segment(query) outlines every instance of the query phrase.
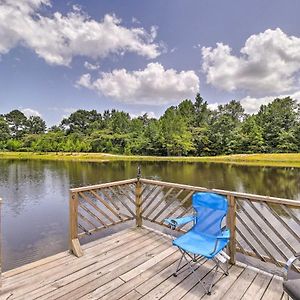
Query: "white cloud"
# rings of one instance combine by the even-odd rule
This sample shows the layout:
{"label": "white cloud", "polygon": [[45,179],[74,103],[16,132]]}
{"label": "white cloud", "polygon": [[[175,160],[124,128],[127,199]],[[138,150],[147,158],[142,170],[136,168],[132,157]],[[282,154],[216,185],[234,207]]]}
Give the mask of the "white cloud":
{"label": "white cloud", "polygon": [[232,49],[227,45],[219,42],[215,48],[207,47],[202,47],[203,69],[206,74],[207,83],[227,91],[244,90],[256,95],[273,94],[285,93],[293,91],[297,88],[297,74],[300,70],[300,37],[289,36],[278,28],[274,30],[269,29],[264,32],[250,36],[245,43],[244,47],[240,50],[241,56],[236,56],[231,53]]}
{"label": "white cloud", "polygon": [[281,98],[290,97],[295,100],[297,100],[300,104],[300,91],[290,94],[285,94],[274,96],[268,96],[257,98],[248,96],[240,100],[240,102],[244,108],[247,113],[257,113],[261,105],[267,105],[267,104],[272,102],[275,98]]}
{"label": "white cloud", "polygon": [[86,69],[91,70],[96,70],[100,68],[100,65],[98,64],[93,64],[86,61],[85,60],[84,66]]}
{"label": "white cloud", "polygon": [[34,110],[30,108],[24,108],[26,109],[22,109],[21,112],[23,112],[26,117],[34,116],[38,116],[41,117],[41,114],[36,110]]}
{"label": "white cloud", "polygon": [[77,12],[82,10],[82,7],[80,5],[76,4],[74,4],[73,6],[72,4],[72,8],[74,11],[78,11]]}
{"label": "white cloud", "polygon": [[69,113],[70,114],[76,111],[78,109],[71,107],[65,107],[67,108],[61,107],[49,107],[51,108],[47,108],[52,111],[56,111],[65,113]]}
{"label": "white cloud", "polygon": [[136,28],[127,28],[121,25],[121,20],[113,15],[105,15],[104,19],[100,21],[93,20],[89,16],[82,12],[80,7],[75,6],[72,11],[63,16],[59,11],[47,16],[42,15],[41,9],[43,5],[51,5],[50,0],[0,0],[0,54],[4,54],[14,47],[21,45],[34,51],[49,64],[65,65],[69,65],[73,57],[79,55],[97,59],[105,57],[111,54],[122,54],[126,52],[132,52],[150,58],[156,58],[160,53],[159,46],[154,41],[156,34],[156,27],[151,27],[150,32],[140,27]]}
{"label": "white cloud", "polygon": [[130,113],[131,118],[136,118],[140,116],[142,116],[146,114],[147,114],[147,115],[149,119],[154,118],[156,118],[157,120],[158,117],[155,112],[151,111],[142,111],[138,113]]}
{"label": "white cloud", "polygon": [[[259,110],[261,105],[266,105],[272,102],[274,99],[279,98],[283,98],[290,97],[295,100],[300,104],[300,91],[297,91],[297,92],[289,94],[285,94],[275,95],[260,97],[253,97],[249,96],[249,95],[239,100],[241,104],[245,110],[246,113],[250,114],[257,113]],[[225,104],[216,102],[214,103],[208,104],[208,108],[212,110],[216,110],[220,104]]]}
{"label": "white cloud", "polygon": [[140,104],[159,105],[164,104],[175,103],[182,99],[190,97],[194,97],[199,90],[199,79],[194,71],[184,71],[178,72],[173,69],[165,69],[160,63],[149,63],[144,70],[132,71],[131,72],[124,69],[120,69],[114,70],[110,73],[102,73],[100,78],[93,80],[92,79],[90,74],[85,74],[77,81],[76,85],[91,89],[120,102]]}
{"label": "white cloud", "polygon": [[132,18],[132,23],[136,24],[140,24],[141,23],[137,18],[133,17]]}
{"label": "white cloud", "polygon": [[88,73],[84,74],[83,74],[76,83],[75,86],[79,88],[80,87],[84,87],[89,89],[93,89],[93,85],[91,81],[91,75]]}
{"label": "white cloud", "polygon": [[214,102],[216,103],[212,103],[208,104],[208,108],[211,110],[217,110],[217,109],[220,104],[221,103]]}

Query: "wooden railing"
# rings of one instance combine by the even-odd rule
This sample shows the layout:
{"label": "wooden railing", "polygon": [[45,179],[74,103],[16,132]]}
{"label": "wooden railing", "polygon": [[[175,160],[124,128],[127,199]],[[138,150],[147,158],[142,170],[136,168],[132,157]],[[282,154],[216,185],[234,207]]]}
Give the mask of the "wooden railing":
{"label": "wooden railing", "polygon": [[[205,188],[150,180],[145,179],[141,179],[143,191],[149,191],[142,200],[142,219],[155,223],[159,225],[165,226],[163,219],[171,217],[181,217],[192,214],[191,198],[194,192],[200,191],[205,192],[213,192],[228,197],[229,211],[227,218],[227,225],[231,232],[231,238],[229,249],[231,259],[231,263],[235,263],[236,257],[236,252],[240,252],[246,255],[258,258],[263,261],[273,263],[280,267],[284,265],[288,258],[295,253],[300,251],[300,202],[292,200],[219,190],[215,189],[210,190]],[[187,225],[177,229],[183,232],[187,231],[191,225]]]}
{"label": "wooden railing", "polygon": [[[141,178],[75,189],[71,189],[70,214],[70,246],[76,255],[83,254],[78,250],[79,244],[78,239],[84,235],[109,227],[121,222],[136,219],[136,225],[141,226],[145,223],[150,223],[165,227],[164,219],[172,217],[182,217],[193,213],[191,202],[192,195],[197,191],[210,192],[226,196],[228,200],[229,208],[226,223],[231,232],[231,240],[228,248],[232,264],[236,262],[236,252],[259,259],[266,262],[282,267],[288,258],[300,250],[300,202],[292,200],[219,190],[146,179]],[[181,232],[186,232],[192,225],[186,225],[176,229]]]}
{"label": "wooden railing", "polygon": [[69,240],[69,247],[77,257],[83,255],[80,245],[79,240],[82,237],[118,224],[132,220],[136,218],[136,205],[135,201],[136,197],[136,186],[137,179],[121,181],[101,184],[87,187],[75,188],[70,190],[70,217]]}

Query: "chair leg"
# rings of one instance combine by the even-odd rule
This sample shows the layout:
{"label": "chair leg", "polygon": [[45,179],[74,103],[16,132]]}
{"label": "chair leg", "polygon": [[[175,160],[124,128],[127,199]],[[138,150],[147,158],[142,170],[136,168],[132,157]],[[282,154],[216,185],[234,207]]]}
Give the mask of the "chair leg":
{"label": "chair leg", "polygon": [[229,270],[228,264],[228,260],[225,265],[226,265],[225,269],[223,268],[219,261],[215,260],[214,260],[217,265],[218,263],[219,268],[222,269],[223,273],[227,276],[229,275],[228,268]]}
{"label": "chair leg", "polygon": [[184,255],[184,253],[182,253],[182,252],[179,248],[180,252],[183,254],[182,255],[177,266],[176,270],[173,274],[174,277],[177,277],[177,272],[179,271],[181,263],[183,259]]}
{"label": "chair leg", "polygon": [[[225,275],[228,275],[228,263],[227,261],[226,266],[227,267],[223,268],[218,259],[214,258],[212,260],[215,264],[215,265],[212,270],[213,274],[213,277],[207,288],[202,281],[198,275],[197,275],[192,263],[196,263],[198,260],[195,255],[191,255],[180,248],[178,248],[182,255],[177,266],[176,270],[173,274],[173,276],[177,276],[180,269],[183,259],[187,262],[187,265],[198,281],[202,286],[204,290],[207,295],[211,295],[211,291],[214,283],[215,283],[215,279],[219,268],[222,270]],[[200,255],[199,258],[201,258]]]}
{"label": "chair leg", "polygon": [[[219,262],[217,262],[214,260],[213,260],[216,264],[215,268],[214,266],[215,270],[213,276],[213,277],[209,286],[207,294],[210,295],[211,295],[212,286],[213,286],[217,272],[219,267],[220,267]],[[223,270],[222,267],[221,269]]]}
{"label": "chair leg", "polygon": [[182,257],[183,258],[185,259],[188,265],[188,266],[191,270],[194,275],[198,281],[202,286],[206,294],[208,294],[208,290],[207,289],[200,278],[199,277],[196,273],[194,268],[193,267],[191,263],[193,261],[193,257],[191,261],[187,259],[188,258],[184,255],[187,254],[190,258],[190,255],[184,251],[182,251],[179,247],[180,252],[183,254]]}
{"label": "chair leg", "polygon": [[227,260],[226,264],[226,268],[225,275],[228,276],[229,274],[229,270],[228,272],[229,268],[229,261]]}

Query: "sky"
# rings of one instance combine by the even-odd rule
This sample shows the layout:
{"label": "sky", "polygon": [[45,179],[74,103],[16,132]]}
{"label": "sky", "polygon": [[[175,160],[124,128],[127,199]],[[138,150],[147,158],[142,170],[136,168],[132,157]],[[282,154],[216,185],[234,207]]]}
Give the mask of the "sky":
{"label": "sky", "polygon": [[240,101],[248,113],[256,112],[262,104],[266,104],[276,97],[290,96],[300,101],[300,22],[299,18],[300,0],[254,0],[250,1],[232,0],[153,0],[149,1],[133,0],[72,0],[68,1],[42,0],[0,0],[0,115],[18,108],[27,115],[40,115],[51,126],[78,109],[95,109],[101,112],[112,108],[128,111],[132,117],[147,113],[152,117],[159,117],[170,105],[176,105],[186,98],[193,99],[198,91],[213,109],[233,99]]}

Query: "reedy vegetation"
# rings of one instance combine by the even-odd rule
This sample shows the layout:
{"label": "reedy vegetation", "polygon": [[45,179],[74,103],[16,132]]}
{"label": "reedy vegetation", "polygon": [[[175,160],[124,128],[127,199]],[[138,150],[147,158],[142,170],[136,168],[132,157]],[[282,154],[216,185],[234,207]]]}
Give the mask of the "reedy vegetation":
{"label": "reedy vegetation", "polygon": [[198,93],[194,102],[188,99],[183,101],[177,106],[170,106],[159,119],[149,118],[147,114],[133,119],[128,113],[116,110],[106,111],[102,114],[95,111],[79,110],[73,113],[67,118],[63,119],[59,125],[46,129],[46,124],[39,116],[33,116],[28,118],[18,110],[14,110],[7,114],[0,116],[0,150],[5,151],[60,152],[95,152],[134,155],[179,156],[212,156],[225,154],[248,153],[267,153],[300,152],[300,115],[299,104],[289,97],[281,99],[276,99],[270,104],[261,106],[258,114],[248,115],[238,101],[233,100],[226,104],[220,106],[215,110],[209,110],[207,103]]}

